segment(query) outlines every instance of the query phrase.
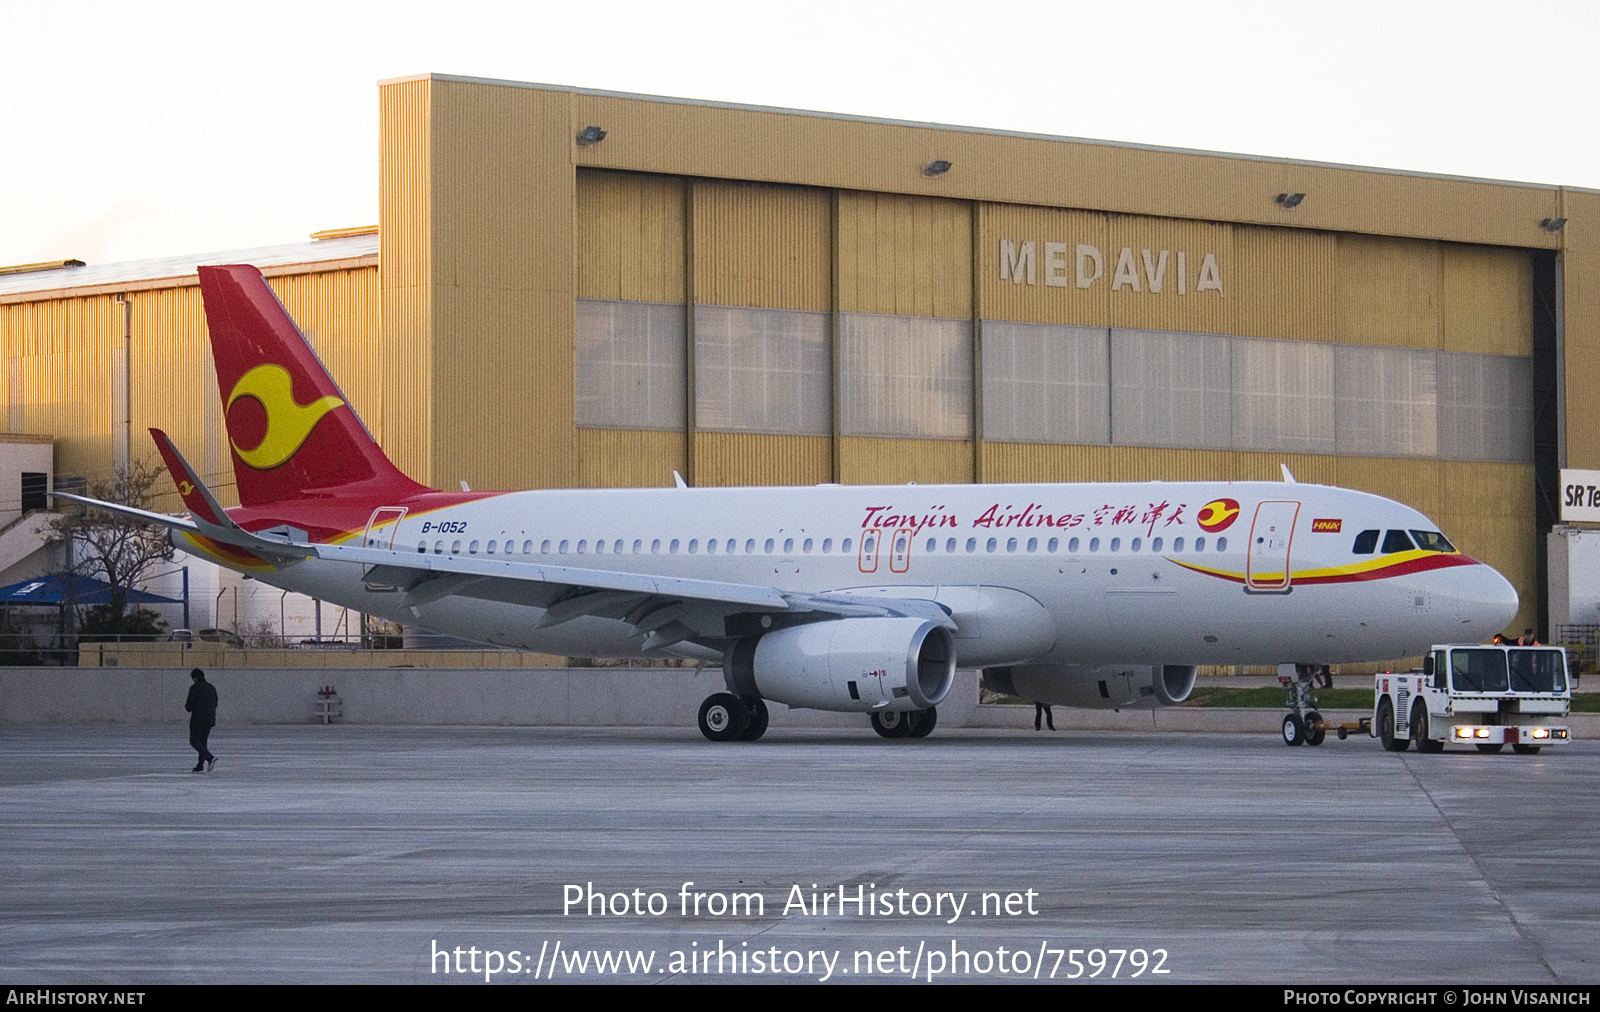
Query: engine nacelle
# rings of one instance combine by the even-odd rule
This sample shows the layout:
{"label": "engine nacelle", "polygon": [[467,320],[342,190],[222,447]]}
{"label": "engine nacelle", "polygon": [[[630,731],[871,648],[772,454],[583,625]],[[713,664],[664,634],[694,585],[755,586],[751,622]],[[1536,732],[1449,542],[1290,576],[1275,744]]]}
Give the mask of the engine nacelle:
{"label": "engine nacelle", "polygon": [[723,668],[730,690],[742,696],[758,696],[794,707],[836,711],[923,710],[942,701],[953,683],[955,664],[953,637],[945,627],[920,618],[849,618],[811,623],[740,640],[726,654]]}
{"label": "engine nacelle", "polygon": [[1037,665],[984,669],[982,683],[992,691],[1049,704],[1094,709],[1152,708],[1179,704],[1186,700],[1194,688],[1197,670],[1194,665]]}

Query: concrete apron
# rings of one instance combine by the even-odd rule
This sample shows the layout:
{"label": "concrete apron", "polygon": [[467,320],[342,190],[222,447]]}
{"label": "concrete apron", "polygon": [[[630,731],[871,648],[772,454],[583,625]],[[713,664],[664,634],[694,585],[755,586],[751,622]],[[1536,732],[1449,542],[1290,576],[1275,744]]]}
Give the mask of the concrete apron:
{"label": "concrete apron", "polygon": [[[319,689],[336,689],[344,723],[373,725],[632,726],[694,727],[704,697],[725,690],[720,670],[617,668],[487,669],[358,669],[220,668],[206,672],[219,694],[218,724],[317,724]],[[187,668],[47,668],[0,668],[0,724],[183,724],[188,720],[182,706],[191,682]],[[1052,711],[1057,730],[1099,730],[1278,733],[1284,710],[1177,707],[1148,710],[1098,711],[1057,706]],[[978,672],[959,670],[954,687],[938,712],[941,727],[1033,729],[1032,705],[978,705]],[[771,727],[864,727],[866,715],[795,709],[770,703]],[[1577,738],[1600,738],[1600,714],[1574,714],[1566,720]],[[1327,710],[1327,719],[1354,722],[1366,711]]]}

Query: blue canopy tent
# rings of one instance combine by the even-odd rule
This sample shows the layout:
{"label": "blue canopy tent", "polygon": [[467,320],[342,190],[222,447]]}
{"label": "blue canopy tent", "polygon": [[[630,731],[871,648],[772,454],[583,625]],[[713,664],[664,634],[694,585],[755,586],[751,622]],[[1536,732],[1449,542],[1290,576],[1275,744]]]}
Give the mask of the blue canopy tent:
{"label": "blue canopy tent", "polygon": [[[69,573],[59,573],[22,581],[0,588],[0,606],[38,605],[43,606],[82,605],[88,606],[111,603],[113,591],[111,585],[95,578]],[[124,602],[129,605],[162,604],[183,604],[181,600],[134,589],[124,591]]]}

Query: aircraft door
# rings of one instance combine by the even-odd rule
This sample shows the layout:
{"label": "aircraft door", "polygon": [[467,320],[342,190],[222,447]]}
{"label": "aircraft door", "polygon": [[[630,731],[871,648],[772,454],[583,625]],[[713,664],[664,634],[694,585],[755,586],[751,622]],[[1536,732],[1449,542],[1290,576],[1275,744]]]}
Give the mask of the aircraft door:
{"label": "aircraft door", "polygon": [[1259,591],[1285,591],[1290,589],[1291,579],[1290,558],[1293,529],[1301,504],[1297,501],[1269,501],[1258,504],[1251,532],[1247,560],[1247,588]]}
{"label": "aircraft door", "polygon": [[[368,521],[361,543],[361,547],[392,550],[393,542],[398,530],[399,523],[409,510],[405,507],[380,507],[375,509]],[[363,566],[363,582],[367,590],[375,592],[392,592],[397,588],[387,584],[368,582],[364,577],[375,567]]]}
{"label": "aircraft door", "polygon": [[909,560],[915,531],[910,528],[903,528],[895,531],[890,564],[891,571],[897,573],[907,573],[909,566]]}
{"label": "aircraft door", "polygon": [[858,561],[858,567],[861,573],[875,573],[878,567],[879,542],[882,534],[881,529],[873,528],[862,531]]}

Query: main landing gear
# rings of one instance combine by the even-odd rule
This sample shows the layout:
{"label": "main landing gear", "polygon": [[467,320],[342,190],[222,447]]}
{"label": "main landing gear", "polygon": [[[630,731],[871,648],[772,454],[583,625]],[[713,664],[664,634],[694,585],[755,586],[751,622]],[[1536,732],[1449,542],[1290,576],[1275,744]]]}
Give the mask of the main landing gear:
{"label": "main landing gear", "polygon": [[931,733],[937,722],[937,707],[930,707],[925,710],[917,711],[892,711],[876,712],[871,715],[871,723],[876,733],[885,738],[923,738]]}
{"label": "main landing gear", "polygon": [[742,698],[731,693],[716,693],[707,698],[700,708],[698,722],[703,735],[711,741],[753,741],[761,738],[769,725],[769,712],[761,698]]}

